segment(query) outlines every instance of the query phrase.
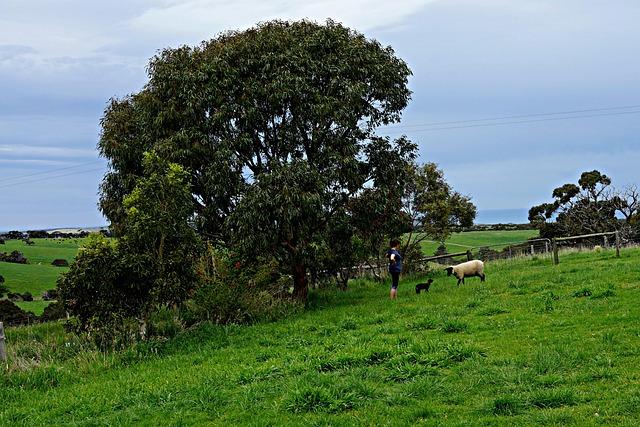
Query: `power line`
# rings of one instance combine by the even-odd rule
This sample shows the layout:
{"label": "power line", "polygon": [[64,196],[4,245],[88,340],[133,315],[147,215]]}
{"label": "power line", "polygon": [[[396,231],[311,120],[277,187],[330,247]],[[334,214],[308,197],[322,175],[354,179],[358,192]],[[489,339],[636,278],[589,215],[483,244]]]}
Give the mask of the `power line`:
{"label": "power line", "polygon": [[560,112],[540,113],[517,115],[513,115],[480,119],[458,120],[452,121],[436,122],[408,125],[390,125],[384,128],[392,130],[400,129],[422,127],[438,126],[454,124],[470,123],[488,121],[503,120],[521,118],[536,117],[558,115],[563,115],[583,113],[591,112],[604,111],[627,109],[633,109],[640,108],[640,103],[639,105],[635,105],[611,107],[607,107],[591,109],[573,110]]}
{"label": "power line", "polygon": [[69,173],[56,175],[43,178],[36,179],[24,181],[15,182],[13,183],[0,185],[0,189],[3,188],[15,187],[31,183],[46,181],[57,178],[87,173],[98,171],[103,171],[105,168],[98,168],[94,169],[91,169],[79,171],[71,172]]}
{"label": "power line", "polygon": [[[537,119],[491,123],[469,124],[471,125],[456,126],[438,127],[423,129],[417,129],[412,131],[413,133],[458,129],[481,127],[485,127],[506,125],[552,121],[589,118],[595,117],[634,114],[639,114],[640,110],[636,111],[631,111],[610,113],[606,113],[586,115],[565,117],[550,117],[541,119]],[[402,133],[402,131],[396,131],[395,129],[391,129],[391,133]]]}
{"label": "power line", "polygon": [[21,175],[18,175],[0,179],[3,184],[7,182],[7,181],[18,180],[29,177],[34,176],[52,173],[65,170],[74,169],[80,167],[98,163],[101,163],[101,161],[94,161],[90,162],[85,162],[66,167],[50,169],[50,170]]}

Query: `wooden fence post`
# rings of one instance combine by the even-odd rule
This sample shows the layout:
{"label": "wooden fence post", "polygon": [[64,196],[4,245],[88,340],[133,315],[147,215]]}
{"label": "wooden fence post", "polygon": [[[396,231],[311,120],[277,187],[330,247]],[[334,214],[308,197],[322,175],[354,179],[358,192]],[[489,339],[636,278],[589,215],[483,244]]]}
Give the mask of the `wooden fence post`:
{"label": "wooden fence post", "polygon": [[544,244],[545,242],[545,253],[548,253],[549,251],[549,242],[545,241]]}
{"label": "wooden fence post", "polygon": [[616,257],[620,257],[620,240],[619,231],[616,231],[615,234],[616,253]]}
{"label": "wooden fence post", "polygon": [[468,262],[469,261],[471,261],[473,257],[472,258],[472,254],[471,250],[467,250],[466,254]]}
{"label": "wooden fence post", "polygon": [[607,248],[609,246],[608,243],[608,239],[607,235],[605,235],[603,236],[604,240],[604,248]]}
{"label": "wooden fence post", "polygon": [[2,361],[8,371],[7,353],[6,348],[4,329],[3,322],[0,322],[0,361]]}
{"label": "wooden fence post", "polygon": [[532,243],[531,248],[531,255],[533,256],[535,253],[534,246]]}
{"label": "wooden fence post", "polygon": [[559,264],[558,249],[556,238],[553,238],[552,240],[553,260],[554,265],[555,265]]}

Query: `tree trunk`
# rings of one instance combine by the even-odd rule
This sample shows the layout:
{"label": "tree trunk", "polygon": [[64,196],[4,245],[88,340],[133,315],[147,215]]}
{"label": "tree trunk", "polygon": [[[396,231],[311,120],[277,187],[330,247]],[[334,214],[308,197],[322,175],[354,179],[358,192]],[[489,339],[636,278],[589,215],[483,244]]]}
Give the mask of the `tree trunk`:
{"label": "tree trunk", "polygon": [[308,290],[308,282],[306,272],[306,267],[302,264],[295,264],[292,271],[293,279],[294,283],[293,296],[296,300],[303,302],[307,300]]}

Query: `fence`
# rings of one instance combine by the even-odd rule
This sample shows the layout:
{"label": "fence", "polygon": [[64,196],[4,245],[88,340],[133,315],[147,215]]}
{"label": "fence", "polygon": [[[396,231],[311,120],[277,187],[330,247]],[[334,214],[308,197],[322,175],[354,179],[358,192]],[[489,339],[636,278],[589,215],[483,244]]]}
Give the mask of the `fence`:
{"label": "fence", "polygon": [[2,362],[2,364],[6,366],[6,369],[8,369],[7,360],[7,353],[6,349],[5,338],[3,322],[0,322],[0,362]]}
{"label": "fence", "polygon": [[[418,272],[426,270],[429,263],[437,263],[449,265],[468,260],[477,259],[487,261],[537,256],[546,256],[555,264],[559,264],[561,252],[571,251],[592,250],[597,248],[606,249],[615,249],[618,257],[622,247],[640,244],[640,236],[636,234],[628,234],[622,235],[618,232],[607,232],[551,239],[542,238],[523,241],[470,247],[466,251],[426,257],[416,260],[412,260],[412,270]],[[386,262],[382,260],[372,260],[350,269],[350,277],[370,277],[381,278],[386,272]]]}

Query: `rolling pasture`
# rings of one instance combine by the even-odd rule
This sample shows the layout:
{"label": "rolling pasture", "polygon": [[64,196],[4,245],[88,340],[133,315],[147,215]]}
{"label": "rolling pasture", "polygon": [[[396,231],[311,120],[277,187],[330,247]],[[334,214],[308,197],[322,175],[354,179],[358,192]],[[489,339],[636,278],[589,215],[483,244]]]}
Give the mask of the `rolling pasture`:
{"label": "rolling pasture", "polygon": [[[510,243],[521,242],[531,238],[536,238],[539,234],[538,230],[498,230],[494,231],[475,231],[455,233],[445,242],[449,253],[460,252],[473,248],[477,248],[483,246],[506,245]],[[423,253],[427,256],[434,254],[440,243],[432,241],[422,241],[422,247]],[[502,247],[498,246],[493,249],[502,249]]]}
{"label": "rolling pasture", "polygon": [[42,293],[47,290],[55,288],[57,277],[63,272],[69,269],[65,267],[55,267],[50,264],[55,259],[65,259],[70,263],[75,257],[83,239],[33,239],[35,245],[28,245],[20,240],[8,240],[4,245],[0,245],[0,251],[9,253],[15,250],[22,252],[30,264],[17,264],[0,262],[0,275],[4,276],[7,286],[11,292],[20,293],[30,292],[36,301],[31,302],[18,302],[19,307],[40,315],[48,303],[41,300]]}
{"label": "rolling pasture", "polygon": [[353,425],[498,425],[638,425],[640,421],[640,279],[640,249],[625,249],[618,260],[611,251],[567,253],[557,267],[547,257],[490,262],[486,265],[487,280],[483,285],[476,278],[457,288],[453,279],[436,272],[430,292],[417,295],[412,288],[418,280],[401,279],[398,301],[388,301],[388,284],[360,281],[351,282],[348,291],[313,290],[307,311],[272,323],[247,326],[201,324],[168,340],[142,343],[126,351],[103,355],[81,338],[65,334],[60,323],[8,329],[10,369],[0,375],[0,424],[5,425]]}

